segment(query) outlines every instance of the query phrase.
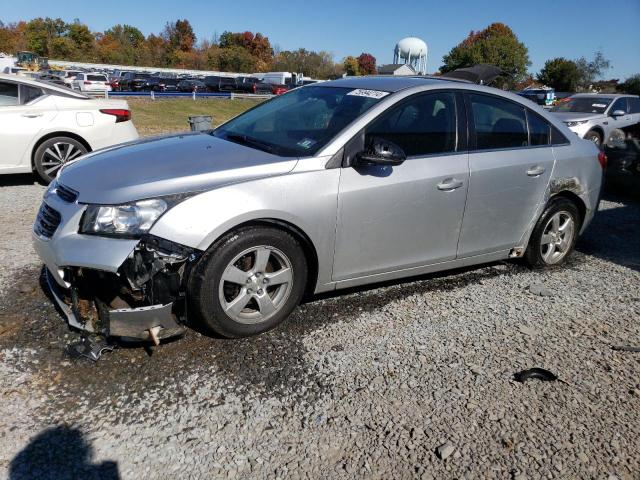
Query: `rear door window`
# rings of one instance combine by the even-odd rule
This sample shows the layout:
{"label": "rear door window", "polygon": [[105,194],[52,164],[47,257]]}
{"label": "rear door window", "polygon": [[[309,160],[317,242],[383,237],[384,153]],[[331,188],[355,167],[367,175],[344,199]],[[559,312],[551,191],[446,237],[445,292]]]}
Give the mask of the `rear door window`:
{"label": "rear door window", "polygon": [[0,81],[0,107],[5,106],[14,106],[19,104],[18,85],[13,83]]}
{"label": "rear door window", "polygon": [[418,156],[452,152],[456,151],[456,112],[455,95],[450,91],[417,95],[391,108],[375,120],[366,129],[365,133],[367,142],[373,137],[383,138],[396,144],[403,149],[407,156]]}
{"label": "rear door window", "polygon": [[44,91],[40,88],[32,86],[26,85],[20,85],[20,104],[26,104],[44,95]]}
{"label": "rear door window", "polygon": [[476,149],[481,150],[514,148],[528,147],[528,134],[524,107],[508,100],[489,95],[470,93],[468,95],[471,107],[476,139]]}
{"label": "rear door window", "polygon": [[550,124],[538,115],[528,109],[526,112],[529,135],[529,145],[534,146],[549,145],[550,141]]}

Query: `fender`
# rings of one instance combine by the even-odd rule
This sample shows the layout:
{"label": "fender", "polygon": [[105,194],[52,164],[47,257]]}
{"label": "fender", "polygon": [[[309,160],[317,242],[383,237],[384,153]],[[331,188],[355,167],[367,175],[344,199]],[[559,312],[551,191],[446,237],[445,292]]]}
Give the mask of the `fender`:
{"label": "fender", "polygon": [[274,219],[292,224],[302,231],[311,241],[318,257],[318,279],[316,292],[332,288],[331,276],[332,272],[337,214],[337,195],[340,169],[322,169],[236,183],[198,194],[175,206],[161,217],[149,232],[154,235],[190,247],[205,251],[223,234],[242,224],[263,219]]}

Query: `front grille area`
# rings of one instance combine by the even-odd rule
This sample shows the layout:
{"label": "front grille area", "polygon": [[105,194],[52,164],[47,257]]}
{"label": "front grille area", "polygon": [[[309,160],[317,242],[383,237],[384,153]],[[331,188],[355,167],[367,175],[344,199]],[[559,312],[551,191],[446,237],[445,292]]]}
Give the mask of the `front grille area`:
{"label": "front grille area", "polygon": [[45,238],[51,238],[61,222],[61,214],[43,202],[38,213],[34,227],[35,234]]}
{"label": "front grille area", "polygon": [[72,203],[76,201],[78,197],[78,192],[68,187],[59,184],[56,188],[56,192],[59,197],[63,200],[69,203]]}

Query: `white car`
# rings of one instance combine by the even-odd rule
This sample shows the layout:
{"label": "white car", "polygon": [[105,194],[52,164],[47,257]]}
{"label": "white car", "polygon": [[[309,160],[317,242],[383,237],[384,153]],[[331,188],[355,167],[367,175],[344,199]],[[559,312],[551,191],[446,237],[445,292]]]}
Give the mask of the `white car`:
{"label": "white car", "polygon": [[63,79],[64,83],[70,88],[73,88],[73,83],[76,78],[77,75],[83,72],[75,71],[66,71],[64,76]]}
{"label": "white car", "polygon": [[131,119],[131,114],[126,101],[116,100],[92,99],[81,93],[72,91],[64,87],[12,75],[0,74],[0,174],[36,172],[47,184],[53,179],[62,165],[90,151],[137,139],[138,133]]}
{"label": "white car", "polygon": [[112,90],[106,75],[93,73],[78,73],[72,83],[72,88],[84,92],[107,92]]}

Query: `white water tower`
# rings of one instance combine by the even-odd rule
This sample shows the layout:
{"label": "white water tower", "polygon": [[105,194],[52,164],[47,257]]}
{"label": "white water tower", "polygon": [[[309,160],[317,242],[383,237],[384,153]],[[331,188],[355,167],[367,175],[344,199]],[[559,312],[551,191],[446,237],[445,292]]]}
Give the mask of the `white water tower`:
{"label": "white water tower", "polygon": [[403,63],[411,66],[418,74],[426,74],[428,48],[426,42],[416,37],[405,37],[396,44],[394,51],[394,64],[399,64]]}

